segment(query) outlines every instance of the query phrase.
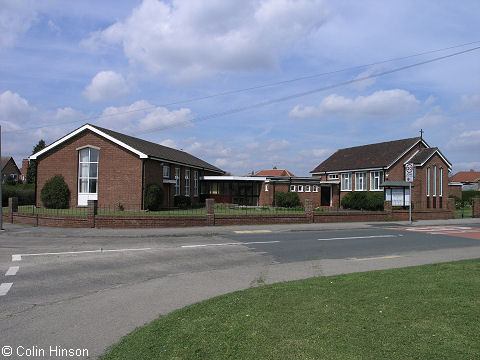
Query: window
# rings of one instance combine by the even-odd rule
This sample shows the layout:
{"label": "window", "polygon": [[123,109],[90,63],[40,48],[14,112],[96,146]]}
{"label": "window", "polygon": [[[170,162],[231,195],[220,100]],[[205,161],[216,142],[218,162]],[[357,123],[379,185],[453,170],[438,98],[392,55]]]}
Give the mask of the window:
{"label": "window", "polygon": [[443,196],[443,169],[442,166],[439,170],[439,196]]}
{"label": "window", "polygon": [[367,176],[365,172],[361,172],[363,173],[355,173],[355,190],[358,191],[365,191],[367,190],[366,181],[367,178],[365,177]]}
{"label": "window", "polygon": [[305,192],[311,192],[311,189],[310,185],[306,185],[305,188]]}
{"label": "window", "polygon": [[298,185],[298,190],[296,191],[300,192],[303,192],[304,186],[302,185]]}
{"label": "window", "polygon": [[313,192],[318,192],[318,186],[317,185],[313,185]]}
{"label": "window", "polygon": [[199,194],[198,195],[199,186],[198,186],[199,184],[198,171],[194,171],[194,195],[196,198]]}
{"label": "window", "polygon": [[344,191],[351,191],[352,189],[352,185],[351,181],[352,175],[351,173],[344,173],[343,175],[342,173],[341,190]]}
{"label": "window", "polygon": [[370,172],[370,190],[373,191],[377,191],[381,190],[380,187],[380,185],[383,179],[383,171],[374,171]]}
{"label": "window", "polygon": [[426,182],[427,180],[426,195],[429,196],[430,196],[430,167],[428,167],[426,173]]}
{"label": "window", "polygon": [[164,167],[163,165],[163,178],[168,178],[166,179],[170,178],[170,167],[165,165]]}
{"label": "window", "polygon": [[433,196],[436,196],[437,195],[436,190],[437,188],[436,183],[436,179],[437,167],[435,164],[433,167]]}
{"label": "window", "polygon": [[187,169],[185,171],[185,196],[190,196],[190,171],[191,170]]}
{"label": "window", "polygon": [[265,192],[268,192],[269,191],[268,186],[268,184],[265,184]]}
{"label": "window", "polygon": [[337,174],[328,174],[328,180],[337,180],[339,179],[339,175]]}
{"label": "window", "polygon": [[290,192],[295,192],[295,185],[290,185]]}
{"label": "window", "polygon": [[84,148],[79,151],[79,193],[86,193],[95,194],[97,193],[98,171],[98,166],[99,150],[92,148]]}
{"label": "window", "polygon": [[180,182],[181,176],[180,168],[175,168],[175,196],[179,196],[181,193],[181,186]]}

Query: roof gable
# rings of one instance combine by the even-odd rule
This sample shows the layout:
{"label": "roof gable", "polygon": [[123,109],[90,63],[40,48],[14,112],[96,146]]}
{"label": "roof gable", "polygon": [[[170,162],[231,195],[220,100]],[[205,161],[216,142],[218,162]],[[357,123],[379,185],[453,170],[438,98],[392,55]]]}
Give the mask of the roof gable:
{"label": "roof gable", "polygon": [[223,173],[222,170],[188,153],[127,135],[89,124],[85,125],[66,135],[40,151],[30,156],[30,159],[37,159],[37,157],[47,152],[71,138],[87,130],[91,131],[102,137],[107,139],[128,150],[139,156],[139,158],[145,159],[150,158],[178,163],[206,169],[217,172]]}
{"label": "roof gable", "polygon": [[469,171],[462,171],[457,173],[450,178],[451,181],[456,182],[476,182],[480,180],[480,172],[471,170]]}
{"label": "roof gable", "polygon": [[314,169],[310,173],[316,173],[348,170],[365,169],[388,168],[398,161],[404,155],[416,145],[421,143],[425,146],[429,146],[419,137],[410,138],[392,141],[352,147],[338,150]]}
{"label": "roof gable", "polygon": [[288,170],[286,169],[264,169],[266,170],[261,170],[254,174],[256,175],[253,176],[280,176],[295,177],[295,175]]}

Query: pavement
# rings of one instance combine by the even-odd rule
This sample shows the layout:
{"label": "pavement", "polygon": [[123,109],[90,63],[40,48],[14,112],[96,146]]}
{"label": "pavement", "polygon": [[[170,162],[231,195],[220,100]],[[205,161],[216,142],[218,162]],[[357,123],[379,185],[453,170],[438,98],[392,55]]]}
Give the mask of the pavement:
{"label": "pavement", "polygon": [[349,223],[207,227],[195,228],[129,229],[63,229],[4,224],[5,230],[0,235],[0,347],[11,347],[13,355],[8,359],[25,358],[27,349],[31,351],[29,358],[54,359],[58,349],[84,350],[78,358],[97,358],[107,348],[138,327],[174,310],[218,295],[270,283],[362,271],[376,270],[474,258],[480,258],[480,219],[453,219],[447,220],[417,221],[412,226],[407,222]]}

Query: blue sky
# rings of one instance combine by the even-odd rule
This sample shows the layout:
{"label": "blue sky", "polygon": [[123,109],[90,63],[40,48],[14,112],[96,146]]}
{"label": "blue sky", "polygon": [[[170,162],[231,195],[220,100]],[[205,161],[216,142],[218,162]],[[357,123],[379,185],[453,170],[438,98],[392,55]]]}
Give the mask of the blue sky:
{"label": "blue sky", "polygon": [[418,136],[421,127],[428,143],[439,148],[454,165],[454,171],[480,168],[480,50],[376,78],[222,116],[209,116],[271,100],[318,89],[479,46],[479,43],[424,55],[248,91],[193,101],[186,100],[369,64],[480,40],[480,1],[420,1],[224,0],[187,1],[127,0],[105,1],[0,0],[0,122],[2,126],[2,154],[14,156],[17,162],[30,154],[34,145],[41,139],[49,143],[87,122],[187,151],[236,175],[275,166],[288,169],[299,176],[304,176],[338,148]]}

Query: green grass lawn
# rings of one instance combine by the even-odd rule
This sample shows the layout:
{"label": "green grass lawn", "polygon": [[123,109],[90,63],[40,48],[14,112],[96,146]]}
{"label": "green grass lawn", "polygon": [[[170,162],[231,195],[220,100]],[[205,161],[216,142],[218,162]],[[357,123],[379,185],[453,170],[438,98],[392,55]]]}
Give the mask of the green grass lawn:
{"label": "green grass lawn", "polygon": [[258,287],[217,297],[170,313],[131,333],[110,349],[101,359],[331,359],[480,359],[480,260],[458,262],[310,279]]}
{"label": "green grass lawn", "polygon": [[[465,207],[463,210],[464,218],[471,218],[472,216],[472,207]],[[455,218],[462,218],[462,209],[456,209],[455,212]]]}

